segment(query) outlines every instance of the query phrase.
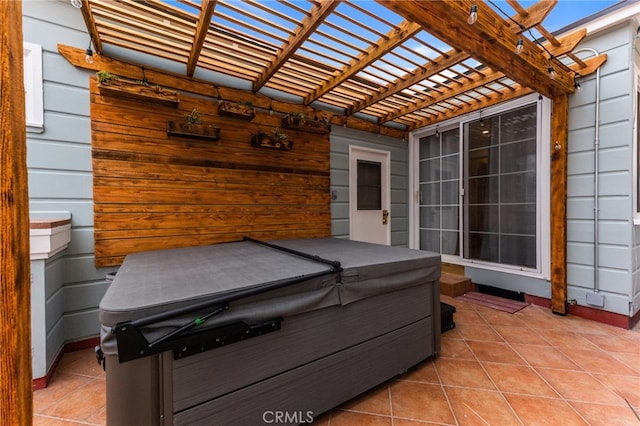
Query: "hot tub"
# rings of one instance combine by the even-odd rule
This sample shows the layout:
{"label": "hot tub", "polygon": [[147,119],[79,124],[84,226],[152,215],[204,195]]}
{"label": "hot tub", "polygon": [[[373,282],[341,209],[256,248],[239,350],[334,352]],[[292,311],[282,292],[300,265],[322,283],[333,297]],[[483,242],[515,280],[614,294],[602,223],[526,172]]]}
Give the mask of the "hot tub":
{"label": "hot tub", "polygon": [[316,416],[401,373],[440,351],[439,254],[331,238],[263,242],[251,240],[205,246],[128,254],[100,304],[101,346],[105,356],[107,395],[107,423],[111,425],[255,425],[267,423],[306,424]]}

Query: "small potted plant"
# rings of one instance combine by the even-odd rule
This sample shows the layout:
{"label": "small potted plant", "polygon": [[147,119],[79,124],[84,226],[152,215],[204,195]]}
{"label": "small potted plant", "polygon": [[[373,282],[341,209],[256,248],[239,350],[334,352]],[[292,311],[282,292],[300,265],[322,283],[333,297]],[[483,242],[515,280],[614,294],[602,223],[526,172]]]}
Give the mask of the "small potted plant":
{"label": "small potted plant", "polygon": [[260,132],[252,136],[252,145],[257,147],[268,148],[280,149],[285,150],[291,150],[293,146],[293,142],[288,139],[288,134],[281,132],[280,128],[275,128],[270,135],[266,133]]}
{"label": "small potted plant", "polygon": [[185,137],[206,140],[218,140],[220,137],[220,128],[216,127],[212,124],[208,123],[203,123],[201,120],[202,113],[195,108],[191,111],[183,116],[184,120],[175,120],[167,122],[167,131],[168,135],[173,136]]}
{"label": "small potted plant", "polygon": [[154,102],[166,106],[177,107],[179,103],[178,95],[176,91],[165,89],[158,85],[150,86],[146,80],[138,80],[136,81],[122,78],[103,70],[96,72],[98,87],[102,95],[131,100]]}
{"label": "small potted plant", "polygon": [[242,103],[227,101],[221,101],[219,104],[218,111],[219,115],[224,116],[236,118],[248,121],[251,121],[255,116],[255,111],[251,101],[240,102]]}
{"label": "small potted plant", "polygon": [[285,115],[282,119],[282,127],[304,131],[319,134],[326,134],[330,132],[330,127],[329,120],[325,117],[319,118],[316,116],[313,118],[309,118],[305,113],[293,113]]}

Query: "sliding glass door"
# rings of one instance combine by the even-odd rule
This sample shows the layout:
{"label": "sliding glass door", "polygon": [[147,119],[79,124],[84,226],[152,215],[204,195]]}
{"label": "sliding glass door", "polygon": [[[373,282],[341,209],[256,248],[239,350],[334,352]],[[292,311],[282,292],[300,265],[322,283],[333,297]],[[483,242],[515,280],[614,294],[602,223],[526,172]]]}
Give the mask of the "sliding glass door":
{"label": "sliding glass door", "polygon": [[548,211],[548,154],[548,119],[540,119],[546,101],[530,98],[477,113],[470,114],[441,124],[441,130],[433,127],[416,132],[413,151],[416,157],[417,205],[414,209],[414,244],[423,250],[439,252],[447,262],[480,265],[493,269],[517,270],[531,274],[545,274],[548,255],[548,226],[542,219],[542,214]]}

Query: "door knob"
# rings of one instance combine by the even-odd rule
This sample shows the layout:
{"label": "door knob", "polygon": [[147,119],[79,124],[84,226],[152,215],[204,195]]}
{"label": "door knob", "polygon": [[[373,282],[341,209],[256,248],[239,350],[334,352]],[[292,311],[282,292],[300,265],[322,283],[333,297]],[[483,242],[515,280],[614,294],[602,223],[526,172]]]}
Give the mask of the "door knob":
{"label": "door knob", "polygon": [[382,213],[382,223],[383,225],[387,225],[388,224],[389,212],[388,210],[383,210]]}

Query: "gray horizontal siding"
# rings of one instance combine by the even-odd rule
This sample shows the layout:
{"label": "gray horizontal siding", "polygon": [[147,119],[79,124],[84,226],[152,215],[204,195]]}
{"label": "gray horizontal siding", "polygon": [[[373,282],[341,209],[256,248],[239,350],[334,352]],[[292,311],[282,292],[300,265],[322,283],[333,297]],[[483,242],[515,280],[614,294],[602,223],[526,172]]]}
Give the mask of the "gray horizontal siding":
{"label": "gray horizontal siding", "polygon": [[[605,296],[605,310],[625,315],[629,313],[628,304],[631,292],[633,264],[632,257],[633,236],[631,231],[632,225],[633,147],[633,98],[634,72],[630,65],[629,52],[635,29],[628,25],[622,25],[586,40],[582,45],[593,48],[608,55],[608,59],[601,68],[599,147],[599,198],[598,268],[597,275],[599,291]],[[583,90],[570,96],[568,148],[567,207],[567,267],[568,297],[586,306],[586,295],[593,291],[595,282],[594,269],[594,170],[596,73],[579,80]]]}
{"label": "gray horizontal siding", "polygon": [[72,217],[71,242],[69,248],[47,266],[46,293],[45,318],[47,327],[46,348],[47,366],[51,366],[65,342],[99,335],[97,307],[106,287],[105,277],[107,270],[97,270],[94,265],[93,250],[93,219],[90,122],[88,82],[91,72],[75,68],[56,51],[58,43],[84,48],[90,42],[81,13],[67,2],[40,1],[36,2],[23,2],[23,32],[25,41],[41,45],[43,50],[44,133],[27,133],[27,161],[29,177],[30,212],[48,212],[63,211],[70,212]]}
{"label": "gray horizontal siding", "polygon": [[407,144],[398,139],[375,135],[370,133],[358,131],[337,126],[333,126],[330,137],[331,143],[330,170],[331,190],[338,196],[331,202],[332,224],[332,233],[333,237],[349,238],[349,146],[353,145],[368,148],[391,151],[391,159],[390,169],[391,177],[391,245],[408,246],[408,151]]}

